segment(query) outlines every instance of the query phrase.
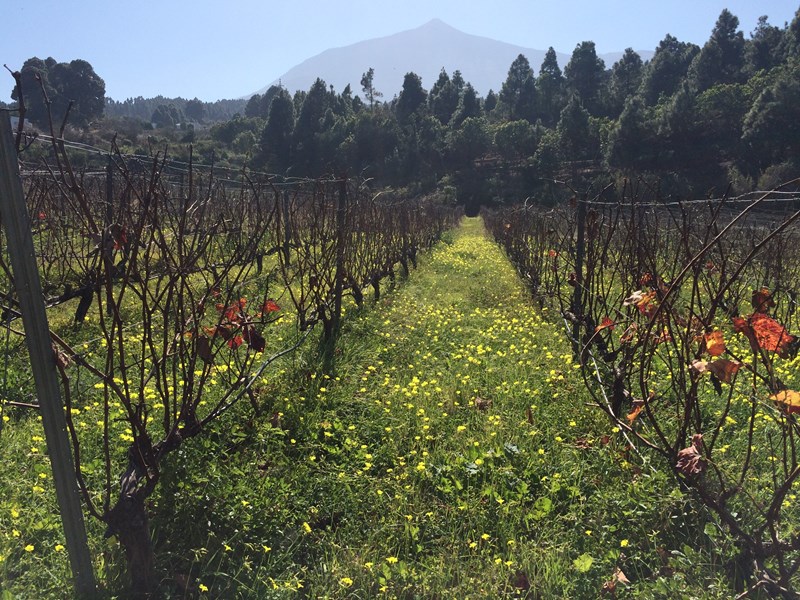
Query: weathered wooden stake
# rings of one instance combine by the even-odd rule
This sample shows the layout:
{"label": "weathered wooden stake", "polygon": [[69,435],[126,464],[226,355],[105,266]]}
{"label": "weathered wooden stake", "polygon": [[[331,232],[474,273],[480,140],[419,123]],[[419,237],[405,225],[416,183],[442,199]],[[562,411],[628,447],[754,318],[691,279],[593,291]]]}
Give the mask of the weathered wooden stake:
{"label": "weathered wooden stake", "polygon": [[575,257],[575,284],[571,309],[577,320],[573,323],[572,334],[572,342],[573,358],[583,364],[581,333],[581,329],[583,318],[583,302],[584,284],[583,267],[585,252],[586,197],[580,199],[576,193],[577,211],[577,235]]}
{"label": "weathered wooden stake", "polygon": [[113,266],[113,261],[112,252],[113,242],[110,238],[112,234],[113,216],[114,205],[113,198],[113,173],[114,165],[112,156],[108,154],[106,169],[106,199],[104,225],[104,230],[102,236],[101,249],[105,265],[106,273],[109,280],[106,286],[106,314],[113,315],[114,311]]}
{"label": "weathered wooden stake", "polygon": [[347,219],[347,179],[343,174],[339,188],[339,194],[336,209],[336,257],[334,291],[334,308],[332,334],[334,338],[338,335],[341,323],[341,312],[345,273],[344,258],[345,260],[345,248],[348,232],[346,231]]}
{"label": "weathered wooden stake", "polygon": [[79,597],[93,597],[96,588],[71,451],[67,435],[66,421],[50,334],[30,227],[30,221],[21,184],[17,155],[13,142],[9,115],[0,113],[0,215],[7,238],[7,245],[12,267],[39,404],[65,536],[76,591]]}

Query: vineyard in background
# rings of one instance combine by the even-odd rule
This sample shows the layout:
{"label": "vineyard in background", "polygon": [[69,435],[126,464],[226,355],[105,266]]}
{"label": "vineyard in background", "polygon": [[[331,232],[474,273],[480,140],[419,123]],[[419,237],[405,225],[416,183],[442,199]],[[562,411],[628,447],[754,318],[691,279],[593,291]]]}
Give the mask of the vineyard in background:
{"label": "vineyard in background", "polygon": [[483,212],[485,225],[510,258],[538,301],[557,306],[595,405],[609,416],[629,444],[628,459],[643,469],[672,471],[682,489],[689,491],[714,518],[706,532],[731,554],[731,575],[743,597],[764,589],[770,596],[795,597],[800,563],[800,508],[797,497],[800,474],[800,379],[798,351],[798,282],[800,278],[800,202],[794,181],[776,190],[741,197],[665,203],[649,197],[645,187],[626,182],[618,201],[606,201],[607,189],[593,197],[576,195],[569,206],[544,209],[531,204]]}

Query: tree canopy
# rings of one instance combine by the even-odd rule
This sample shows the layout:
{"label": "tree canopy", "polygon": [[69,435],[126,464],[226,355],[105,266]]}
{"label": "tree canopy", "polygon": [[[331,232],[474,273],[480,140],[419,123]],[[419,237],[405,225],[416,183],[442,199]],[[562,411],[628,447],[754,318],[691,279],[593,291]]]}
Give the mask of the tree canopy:
{"label": "tree canopy", "polygon": [[[56,127],[67,117],[72,125],[85,126],[103,116],[105,105],[105,82],[95,72],[90,63],[81,59],[60,63],[50,57],[45,60],[33,57],[25,61],[20,71],[23,91],[27,111],[26,118],[39,127],[48,128],[51,116]],[[16,87],[11,95],[14,100],[20,100]]]}

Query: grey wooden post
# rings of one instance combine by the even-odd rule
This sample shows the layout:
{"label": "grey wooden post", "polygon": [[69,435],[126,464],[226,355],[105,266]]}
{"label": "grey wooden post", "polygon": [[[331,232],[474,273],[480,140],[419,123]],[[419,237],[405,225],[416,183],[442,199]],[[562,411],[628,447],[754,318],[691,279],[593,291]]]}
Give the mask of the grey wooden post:
{"label": "grey wooden post", "polygon": [[54,354],[37,265],[29,217],[20,180],[17,155],[13,143],[9,115],[0,113],[0,215],[7,238],[7,244],[22,316],[26,339],[53,475],[76,592],[81,597],[89,597],[95,594],[95,583],[73,460],[67,434],[66,422]]}

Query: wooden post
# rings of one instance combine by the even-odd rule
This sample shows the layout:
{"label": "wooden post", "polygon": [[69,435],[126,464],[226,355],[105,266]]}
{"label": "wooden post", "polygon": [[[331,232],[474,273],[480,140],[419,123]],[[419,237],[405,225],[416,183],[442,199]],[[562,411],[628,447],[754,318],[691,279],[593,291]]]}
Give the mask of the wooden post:
{"label": "wooden post", "polygon": [[114,165],[112,156],[109,154],[107,158],[106,173],[106,188],[105,190],[106,198],[104,224],[104,230],[102,235],[101,250],[105,265],[106,275],[109,279],[106,283],[106,315],[114,315],[113,264],[112,252],[113,242],[110,238],[112,234],[113,216],[114,203],[113,202],[113,171]]}
{"label": "wooden post", "polygon": [[574,359],[583,363],[582,351],[582,343],[580,339],[581,333],[581,325],[583,321],[583,288],[584,284],[583,267],[585,252],[586,197],[580,199],[576,193],[577,211],[577,233],[575,263],[575,287],[574,289],[571,310],[577,320],[573,323],[572,334],[572,347]]}
{"label": "wooden post", "polygon": [[290,199],[288,189],[284,189],[282,196],[282,203],[281,212],[283,216],[283,245],[282,249],[284,257],[284,261],[287,266],[290,264],[290,246],[292,233],[291,229],[290,212]]}
{"label": "wooden post", "polygon": [[0,115],[0,215],[7,238],[7,244],[20,306],[33,375],[53,473],[53,477],[76,591],[79,597],[89,597],[95,594],[95,584],[84,521],[76,479],[75,468],[68,439],[64,409],[36,260],[30,222],[19,175],[17,154],[13,143],[9,115]]}
{"label": "wooden post", "polygon": [[339,194],[336,209],[336,257],[334,291],[334,309],[332,329],[332,335],[334,339],[337,336],[340,328],[342,299],[344,284],[345,269],[344,264],[346,239],[349,232],[346,231],[347,199],[347,179],[343,174],[340,181]]}

